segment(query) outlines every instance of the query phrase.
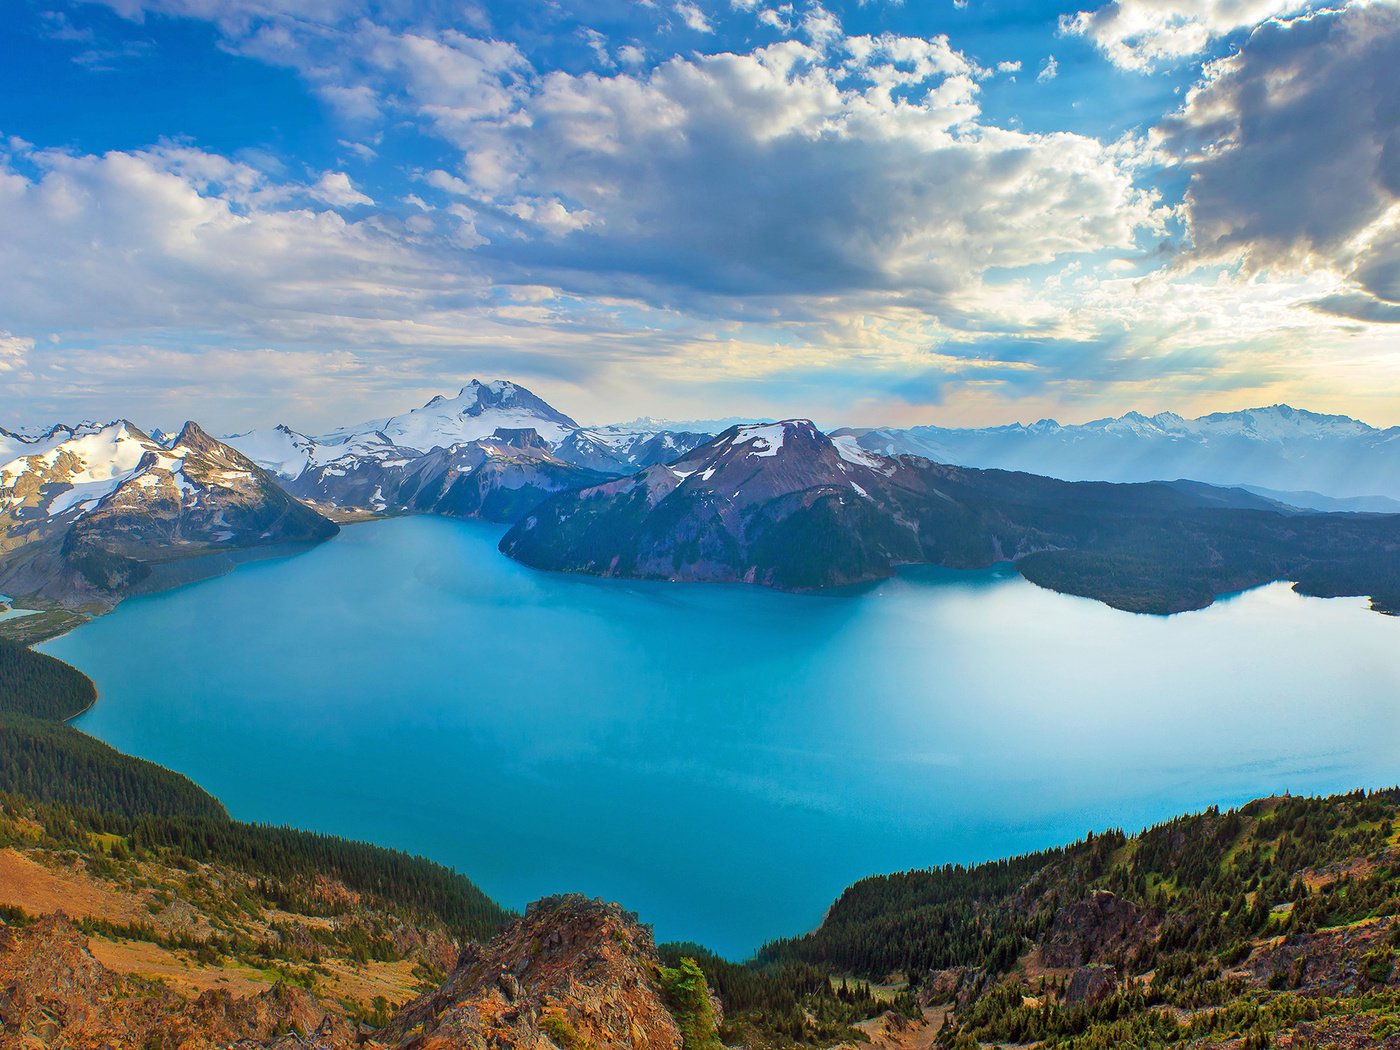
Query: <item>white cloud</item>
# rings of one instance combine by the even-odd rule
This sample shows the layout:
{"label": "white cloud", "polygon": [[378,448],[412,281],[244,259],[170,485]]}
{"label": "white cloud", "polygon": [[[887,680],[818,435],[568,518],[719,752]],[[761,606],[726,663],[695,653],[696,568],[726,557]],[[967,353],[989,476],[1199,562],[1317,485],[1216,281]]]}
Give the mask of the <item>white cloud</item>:
{"label": "white cloud", "polygon": [[[427,160],[411,195],[394,186],[374,195],[405,202],[409,215],[382,213],[342,171],[304,182],[188,149],[77,158],[38,153],[0,169],[0,255],[0,318],[24,336],[67,328],[184,339],[190,325],[219,329],[244,344],[296,347],[343,375],[434,375],[460,359],[518,374],[630,384],[651,398],[668,383],[736,383],[752,376],[903,374],[929,368],[1005,399],[1063,388],[1083,397],[1200,387],[1271,391],[1292,374],[1321,389],[1329,360],[1356,369],[1378,360],[1374,321],[1400,309],[1400,246],[1384,136],[1396,108],[1382,4],[1370,5],[1372,39],[1313,40],[1315,70],[1302,58],[1313,21],[1284,29],[1266,21],[1235,58],[1218,64],[1148,150],[1076,134],[1032,134],[997,126],[980,111],[978,83],[990,75],[941,39],[845,36],[835,16],[812,0],[729,0],[790,40],[744,52],[657,58],[657,49],[711,30],[712,4],[652,3],[659,34],[618,46],[586,32],[574,41],[597,54],[595,73],[536,70],[520,46],[444,26],[460,9],[344,0],[105,0],[133,18],[149,10],[208,18],[225,31],[225,47],[294,69],[369,142],[378,127],[435,134],[457,161]],[[1123,0],[1065,20],[1122,67],[1148,69],[1196,54],[1216,40],[1290,9],[1282,0]],[[1178,213],[1195,239],[1193,254],[1147,251],[1165,231],[1151,167],[1164,158],[1191,167],[1192,193]],[[309,388],[300,366],[262,357],[260,368]],[[115,352],[89,356],[94,385],[118,368]],[[176,366],[155,350],[132,357],[144,369]],[[1059,72],[1052,56],[1039,71],[1042,80]],[[25,370],[46,351],[27,350]]]}
{"label": "white cloud", "polygon": [[1045,83],[1054,80],[1058,74],[1058,63],[1054,56],[1050,55],[1046,59],[1037,75],[1036,79],[1038,83]]}
{"label": "white cloud", "polygon": [[356,189],[345,172],[326,172],[310,190],[311,195],[324,202],[336,207],[370,206],[375,203],[373,199]]}
{"label": "white cloud", "polygon": [[689,0],[679,0],[674,6],[674,10],[685,26],[694,31],[704,33],[714,33],[714,28],[706,14],[694,3]]}
{"label": "white cloud", "polygon": [[1117,0],[1100,8],[1061,17],[1060,29],[1064,34],[1088,37],[1110,61],[1123,68],[1143,71],[1176,63],[1203,53],[1217,38],[1258,25],[1269,19],[1299,12],[1310,6],[1310,0]]}
{"label": "white cloud", "polygon": [[827,49],[791,41],[750,52],[671,59],[646,75],[548,74],[502,119],[467,122],[458,128],[466,159],[458,178],[472,187],[480,204],[508,209],[515,218],[540,223],[541,212],[516,207],[517,200],[554,201],[569,215],[588,215],[588,223],[543,225],[551,239],[507,242],[489,232],[497,257],[581,291],[639,296],[655,303],[709,301],[704,310],[739,310],[759,297],[910,295],[935,312],[991,268],[1046,264],[1066,254],[1132,247],[1137,232],[1156,225],[1154,206],[1111,150],[1085,136],[1025,134],[981,124],[976,100],[978,68],[943,41],[886,36],[845,38]]}
{"label": "white cloud", "polygon": [[[378,219],[351,223],[336,213],[297,204],[320,195],[318,188],[276,183],[245,166],[199,151],[181,149],[82,155],[46,152],[0,158],[0,301],[0,312],[15,331],[123,332],[180,326],[250,333],[284,333],[316,316],[327,330],[395,312],[403,316],[466,283],[463,276],[450,274]],[[348,191],[332,178],[330,187],[337,195]]]}

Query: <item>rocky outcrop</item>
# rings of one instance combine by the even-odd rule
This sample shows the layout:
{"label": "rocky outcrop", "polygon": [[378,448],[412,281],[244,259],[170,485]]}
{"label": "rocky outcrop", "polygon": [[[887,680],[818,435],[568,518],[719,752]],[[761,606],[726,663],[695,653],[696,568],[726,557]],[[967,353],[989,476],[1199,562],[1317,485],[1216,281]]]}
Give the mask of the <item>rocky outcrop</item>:
{"label": "rocky outcrop", "polygon": [[1311,992],[1332,995],[1354,995],[1372,988],[1400,984],[1400,966],[1396,966],[1392,939],[1400,929],[1400,923],[1382,920],[1276,938],[1258,947],[1244,963],[1243,970],[1255,984],[1276,989],[1294,989],[1305,987]]}
{"label": "rocky outcrop", "polygon": [[682,1034],[663,997],[660,966],[649,930],[618,906],[573,895],[539,902],[486,948],[468,951],[442,988],[407,1006],[379,1037],[401,1050],[514,1047],[567,1050],[681,1050]]}
{"label": "rocky outcrop", "polygon": [[309,992],[280,984],[261,994],[240,998],[223,991],[206,992],[191,1002],[160,984],[107,971],[88,950],[86,938],[63,916],[51,916],[25,928],[0,927],[0,1046],[22,1048],[55,1046],[72,1048],[139,1047],[186,1050],[233,1046],[245,1048],[300,1047],[344,1050],[359,1045],[356,1033],[345,1020],[325,1010]]}
{"label": "rocky outcrop", "polygon": [[[383,1031],[361,1030],[305,990],[280,983],[257,995],[237,996],[220,989],[186,999],[164,985],[107,970],[89,950],[87,939],[63,916],[54,914],[25,927],[0,926],[0,1046],[26,1048],[144,1047],[177,1050],[235,1047],[245,1050],[348,1050],[352,1047],[393,1047],[397,1050],[502,1050],[683,1050],[682,1026],[668,1004],[664,970],[657,956],[649,929],[616,905],[572,896],[542,900],[486,947],[469,946],[442,987],[408,1004]],[[678,1007],[692,1037],[702,1023],[711,1046],[720,1007],[710,995],[707,1009],[688,1015]]]}
{"label": "rocky outcrop", "polygon": [[1053,968],[1079,968],[1091,963],[1121,963],[1138,947],[1154,939],[1163,919],[1156,910],[1142,907],[1105,890],[1095,890],[1084,898],[1059,909],[1039,950],[1039,961],[1043,966]]}
{"label": "rocky outcrop", "polygon": [[1077,968],[1071,975],[1062,1000],[1067,1004],[1095,1004],[1107,997],[1113,992],[1117,984],[1117,975],[1113,967],[1101,964],[1096,964]]}
{"label": "rocky outcrop", "polygon": [[933,972],[923,984],[922,1002],[927,1005],[951,1004],[960,1009],[966,1007],[978,997],[989,983],[989,976],[986,970],[980,967],[955,967]]}

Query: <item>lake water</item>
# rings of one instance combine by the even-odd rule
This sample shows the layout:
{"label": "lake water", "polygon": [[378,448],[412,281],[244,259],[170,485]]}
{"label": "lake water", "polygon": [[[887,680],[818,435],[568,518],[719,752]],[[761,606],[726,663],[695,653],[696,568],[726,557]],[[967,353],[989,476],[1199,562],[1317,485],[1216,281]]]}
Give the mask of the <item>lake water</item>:
{"label": "lake water", "polygon": [[1277,584],[1234,597],[1207,610],[1166,618],[1136,616],[1034,588],[1006,568],[968,573],[921,569],[855,593],[801,597],[742,586],[643,584],[540,574],[496,554],[500,527],[417,516],[354,526],[307,555],[243,566],[229,575],[137,600],[43,647],[93,676],[101,699],[76,725],[122,749],[187,773],[245,820],[286,823],[405,848],[453,865],[511,907],[557,890],[613,897],[641,913],[663,939],[693,939],[740,957],[771,937],[808,930],[843,887],[863,874],[987,858],[1057,844],[1109,826],[1133,829],[1178,813],[1276,792],[1312,793],[1384,786],[1400,781],[1400,621],[1366,611],[1365,601],[1306,599]]}

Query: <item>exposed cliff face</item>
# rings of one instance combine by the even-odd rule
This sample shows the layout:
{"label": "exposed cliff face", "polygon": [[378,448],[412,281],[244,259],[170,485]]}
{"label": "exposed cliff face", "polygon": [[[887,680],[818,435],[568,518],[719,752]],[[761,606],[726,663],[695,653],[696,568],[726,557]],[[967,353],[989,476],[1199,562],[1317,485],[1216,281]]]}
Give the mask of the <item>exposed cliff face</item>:
{"label": "exposed cliff face", "polygon": [[618,906],[572,896],[541,901],[484,949],[468,951],[443,987],[405,1008],[381,1037],[402,1050],[437,1050],[515,1046],[583,1050],[682,1050],[682,1033],[665,1002],[660,981],[661,969],[649,931]]}
{"label": "exposed cliff face", "polygon": [[1105,890],[1098,890],[1059,909],[1039,949],[1040,964],[1052,968],[1075,968],[1091,963],[1122,964],[1142,945],[1155,939],[1162,921],[1161,915],[1154,909],[1144,908]]}

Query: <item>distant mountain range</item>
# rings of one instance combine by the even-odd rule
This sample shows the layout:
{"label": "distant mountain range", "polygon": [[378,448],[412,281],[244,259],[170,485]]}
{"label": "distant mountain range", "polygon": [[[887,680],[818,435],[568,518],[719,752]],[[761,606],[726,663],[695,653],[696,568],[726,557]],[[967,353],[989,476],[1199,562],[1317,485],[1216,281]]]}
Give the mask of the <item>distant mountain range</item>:
{"label": "distant mountain range", "polygon": [[[885,454],[911,454],[957,465],[1025,471],[1063,479],[1128,482],[1187,478],[1212,484],[1266,488],[1312,508],[1400,511],[1400,426],[1382,430],[1346,416],[1320,414],[1281,405],[1187,419],[1169,412],[1148,417],[1137,413],[1065,427],[1054,421],[970,429],[929,426],[840,430],[834,433],[854,436],[863,448]],[[1330,503],[1335,497],[1386,497],[1345,508]]]}
{"label": "distant mountain range", "polygon": [[1301,592],[1319,595],[1367,594],[1381,611],[1400,611],[1400,516],[1308,513],[1239,489],[1224,489],[1194,482],[1072,483],[1025,473],[955,467],[912,456],[888,457],[868,452],[849,433],[829,438],[805,420],[735,427],[672,463],[652,466],[633,476],[556,496],[536,508],[501,539],[501,551],[534,567],[607,576],[756,583],[788,589],[812,589],[887,577],[901,564],[925,563],[972,569],[1008,560],[1031,582],[1133,611],[1163,613],[1203,607],[1222,594],[1279,579],[1294,580]]}
{"label": "distant mountain range", "polygon": [[[1053,422],[979,429],[844,429],[825,436],[807,421],[734,424],[717,437],[704,429],[724,420],[672,425],[652,418],[587,428],[516,383],[471,381],[453,397],[436,396],[419,408],[312,436],[284,424],[215,441],[191,422],[178,435],[148,434],[126,421],[0,433],[0,592],[74,605],[109,605],[127,593],[184,578],[189,555],[253,550],[329,537],[335,518],[418,512],[516,523],[502,549],[531,564],[583,572],[675,579],[737,579],[803,589],[877,578],[910,561],[969,566],[1014,559],[1028,578],[1128,608],[1160,611],[1204,605],[1222,591],[1273,578],[1300,579],[1315,593],[1368,593],[1389,608],[1391,591],[1377,582],[1377,557],[1389,558],[1389,527],[1351,514],[1337,522],[1296,510],[1387,512],[1400,510],[1400,431],[1278,406],[1186,420],[1170,414],[1125,416],[1067,428]],[[1238,537],[1220,536],[1204,518],[1227,510],[1267,516]],[[1048,478],[1126,482],[1192,479],[1154,487],[1070,488]],[[1349,546],[1350,568],[1315,547],[1325,535]],[[1167,548],[1180,549],[1177,581],[1161,587]],[[1095,578],[1110,571],[1104,557],[1116,559],[1117,591]],[[1131,542],[1157,553],[1131,568]],[[959,468],[984,466],[1029,471],[1044,477]]]}
{"label": "distant mountain range", "polygon": [[646,426],[585,428],[523,387],[504,381],[482,383],[474,379],[453,398],[435,397],[421,408],[312,437],[283,426],[231,436],[225,439],[271,473],[294,495],[339,510],[437,512],[511,522],[547,495],[636,470],[684,453],[710,437]]}

